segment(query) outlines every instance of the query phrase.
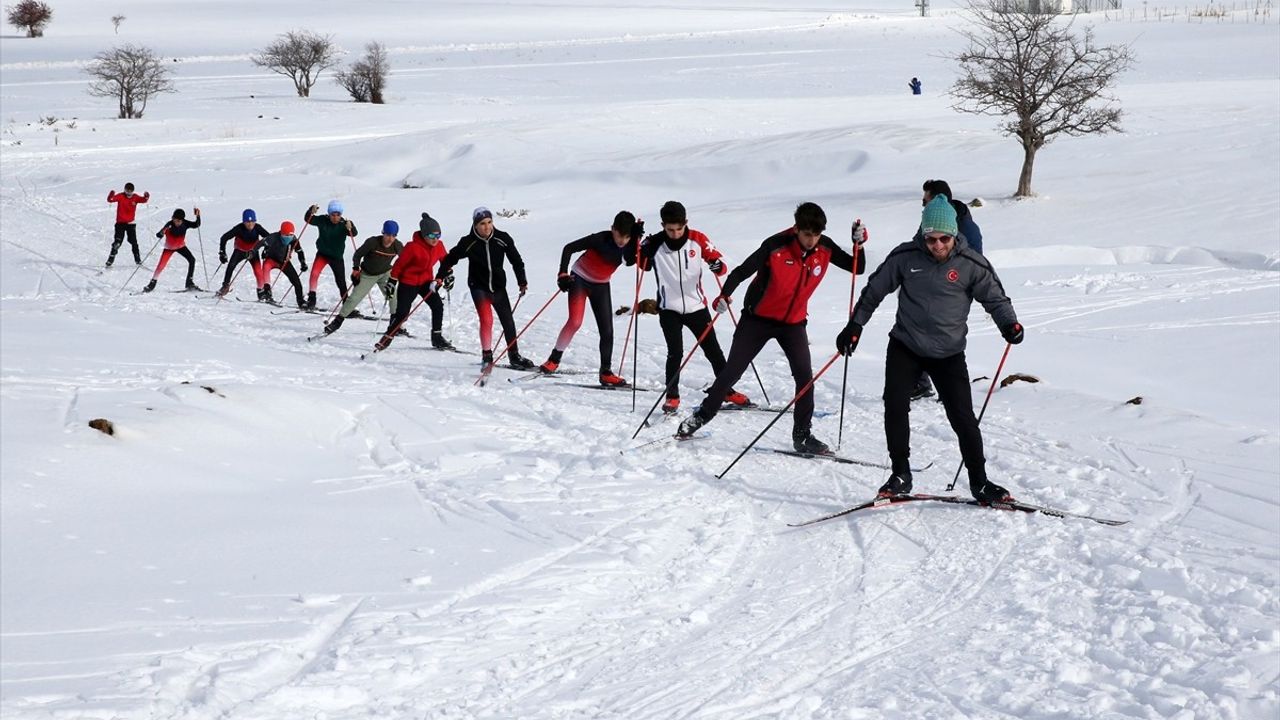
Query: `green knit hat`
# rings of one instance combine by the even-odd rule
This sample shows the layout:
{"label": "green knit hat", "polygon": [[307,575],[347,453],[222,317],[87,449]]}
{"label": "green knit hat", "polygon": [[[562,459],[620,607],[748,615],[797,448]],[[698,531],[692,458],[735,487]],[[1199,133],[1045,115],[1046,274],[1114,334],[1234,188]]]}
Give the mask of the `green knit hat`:
{"label": "green knit hat", "polygon": [[944,195],[938,194],[923,209],[921,224],[921,232],[926,235],[930,233],[943,233],[954,237],[958,232],[957,215],[948,198]]}

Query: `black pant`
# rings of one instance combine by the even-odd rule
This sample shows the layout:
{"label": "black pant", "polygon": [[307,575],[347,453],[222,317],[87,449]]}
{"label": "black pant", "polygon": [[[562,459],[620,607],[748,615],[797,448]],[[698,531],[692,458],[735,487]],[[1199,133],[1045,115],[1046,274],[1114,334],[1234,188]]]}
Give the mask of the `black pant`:
{"label": "black pant", "polygon": [[963,352],[940,359],[918,356],[897,339],[890,338],[886,354],[884,399],[886,440],[894,472],[909,470],[910,442],[910,395],[922,371],[928,373],[944,406],[949,422],[959,441],[960,449],[971,482],[986,480],[983,444],[978,422],[974,414],[966,360]]}
{"label": "black pant", "polygon": [[[697,412],[708,421],[714,417],[732,387],[741,377],[754,358],[769,340],[776,340],[788,360],[797,393],[809,384],[813,376],[812,363],[805,323],[787,324],[759,318],[753,314],[744,313],[735,333],[727,360]],[[809,388],[795,403],[793,432],[798,434],[810,431],[814,409],[813,388]]]}
{"label": "black pant", "polygon": [[229,286],[233,278],[233,273],[237,266],[247,258],[254,272],[255,280],[255,286],[257,286],[261,271],[260,266],[260,261],[257,253],[253,251],[246,252],[239,249],[234,249],[232,254],[229,259],[224,277],[223,286]]}
{"label": "black pant", "polygon": [[114,237],[109,256],[112,260],[126,237],[131,246],[135,262],[140,263],[141,259],[136,233],[136,223],[118,223],[114,224]]}
{"label": "black pant", "polygon": [[[492,319],[490,312],[497,315],[506,341],[510,344],[509,355],[519,356],[516,340],[517,333],[510,300],[505,288],[496,289],[492,292],[483,288],[471,287],[471,292],[479,317],[482,352],[489,352],[492,346],[485,345],[491,341]],[[499,346],[498,352],[502,351],[503,346]]]}
{"label": "black pant", "polygon": [[433,335],[440,333],[442,328],[443,303],[438,292],[430,292],[430,282],[419,286],[399,284],[396,291],[396,301],[394,311],[390,318],[387,333],[393,332],[408,316],[411,311],[416,298],[425,296],[427,305],[432,309],[432,331]]}
{"label": "black pant", "polygon": [[[676,398],[680,397],[679,381],[680,367],[684,354],[682,338],[682,330],[687,327],[697,339],[711,323],[711,316],[706,307],[690,313],[682,313],[664,309],[659,312],[659,322],[666,342],[667,350],[666,363],[667,397]],[[726,365],[726,361],[714,330],[710,330],[702,341],[700,347],[710,363],[716,376],[720,375]]]}

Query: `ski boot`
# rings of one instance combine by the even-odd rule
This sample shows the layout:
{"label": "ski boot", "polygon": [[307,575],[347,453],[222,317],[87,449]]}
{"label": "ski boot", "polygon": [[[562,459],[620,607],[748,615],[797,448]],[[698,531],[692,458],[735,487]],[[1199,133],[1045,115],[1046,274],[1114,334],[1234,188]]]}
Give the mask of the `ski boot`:
{"label": "ski boot", "polygon": [[977,481],[970,480],[970,489],[974,499],[983,504],[988,504],[1013,501],[1013,499],[1008,490],[986,479]]}
{"label": "ski boot", "polygon": [[386,349],[393,341],[393,336],[385,335],[385,334],[374,344],[374,352],[380,352]]}
{"label": "ski boot", "polygon": [[309,311],[316,309],[316,291],[310,291],[307,296],[305,309]]}
{"label": "ski boot", "polygon": [[274,300],[272,294],[271,286],[269,284],[262,286],[261,291],[262,299],[266,302],[274,304]]}
{"label": "ski boot", "polygon": [[796,452],[815,455],[828,455],[833,454],[828,445],[815,438],[808,429],[797,429],[793,431],[793,446]]}
{"label": "ski boot", "polygon": [[331,334],[340,328],[344,322],[344,318],[339,315],[334,317],[330,322],[326,323],[323,330],[325,335]]}
{"label": "ski boot", "polygon": [[731,389],[729,393],[724,397],[724,402],[740,407],[751,407],[753,404],[745,394]]}
{"label": "ski boot", "polygon": [[455,349],[451,342],[444,338],[440,331],[433,331],[431,341],[433,349],[442,350],[453,350]]}
{"label": "ski boot", "polygon": [[607,387],[626,387],[628,384],[624,378],[615,374],[611,370],[601,371],[599,378],[600,385]]}
{"label": "ski boot", "polygon": [[230,291],[230,285],[223,284],[219,290],[214,293],[219,297],[225,297]]}
{"label": "ski boot", "polygon": [[105,267],[109,268],[113,265],[115,258],[115,253],[111,253],[105,263]]}
{"label": "ski boot", "polygon": [[662,408],[663,412],[667,414],[673,414],[678,411],[680,404],[680,397],[667,397],[663,403]]}
{"label": "ski boot", "polygon": [[509,365],[513,368],[519,370],[532,370],[536,365],[530,360],[520,355],[513,349],[509,355]]}
{"label": "ski boot", "polygon": [[685,439],[692,436],[696,431],[706,424],[707,419],[702,416],[699,411],[696,411],[680,423],[679,427],[676,433],[677,439]]}
{"label": "ski boot", "polygon": [[153,278],[146,284],[142,290],[143,293],[150,293],[155,289],[157,282],[155,278]]}
{"label": "ski boot", "polygon": [[913,485],[913,479],[910,471],[901,472],[901,471],[893,474],[879,489],[877,493],[877,497],[891,497],[897,495],[906,495],[911,493]]}
{"label": "ski boot", "polygon": [[186,281],[185,288],[186,291],[202,291],[202,288],[201,288],[195,284],[192,278],[188,277]]}
{"label": "ski boot", "polygon": [[481,364],[487,367],[493,364],[494,358],[492,351],[486,350],[482,352],[482,360]]}
{"label": "ski boot", "polygon": [[553,350],[546,361],[537,368],[542,372],[549,374],[557,372],[563,353],[559,350]]}
{"label": "ski boot", "polygon": [[928,375],[922,373],[911,393],[910,398],[913,401],[930,397],[934,395],[934,390]]}

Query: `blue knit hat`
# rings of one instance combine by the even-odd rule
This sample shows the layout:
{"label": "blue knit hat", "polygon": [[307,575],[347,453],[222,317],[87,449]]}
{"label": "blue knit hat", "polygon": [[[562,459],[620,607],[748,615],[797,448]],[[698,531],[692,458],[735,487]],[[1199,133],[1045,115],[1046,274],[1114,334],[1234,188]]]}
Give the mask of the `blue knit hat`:
{"label": "blue knit hat", "polygon": [[256,212],[252,209],[245,209],[242,214],[242,222],[249,222],[251,221],[256,222]]}
{"label": "blue knit hat", "polygon": [[930,233],[942,233],[954,237],[958,232],[957,215],[948,198],[944,195],[936,195],[923,209],[921,223],[921,232],[926,235]]}
{"label": "blue knit hat", "polygon": [[472,216],[473,218],[473,224],[485,219],[491,219],[493,216],[492,212],[485,206],[479,206],[473,210]]}
{"label": "blue knit hat", "polygon": [[336,213],[341,214],[344,210],[342,203],[335,199],[328,202],[327,213]]}
{"label": "blue knit hat", "polygon": [[385,220],[382,226],[382,234],[387,235],[397,236],[399,231],[399,227],[397,222],[393,220]]}

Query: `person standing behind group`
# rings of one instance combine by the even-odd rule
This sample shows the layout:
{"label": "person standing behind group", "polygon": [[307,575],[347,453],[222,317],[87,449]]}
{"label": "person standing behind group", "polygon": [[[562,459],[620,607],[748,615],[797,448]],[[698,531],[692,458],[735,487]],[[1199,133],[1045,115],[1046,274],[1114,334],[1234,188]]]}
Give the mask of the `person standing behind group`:
{"label": "person standing behind group", "polygon": [[980,502],[998,502],[1010,499],[1007,489],[987,479],[981,432],[974,413],[965,353],[970,306],[975,299],[988,311],[1007,343],[1019,344],[1025,333],[992,266],[959,235],[956,214],[947,197],[938,195],[925,206],[918,236],[894,249],[870,276],[848,322],[836,339],[837,351],[847,355],[855,351],[864,327],[885,297],[899,289],[896,322],[890,331],[885,364],[884,425],[893,476],[878,490],[881,496],[911,493],[913,485],[910,463],[910,391],[921,370],[928,372],[936,384],[949,421],[958,439],[973,497]]}
{"label": "person standing behind group", "polygon": [[[599,383],[608,388],[628,385],[625,379],[613,373],[611,366],[613,343],[613,322],[610,280],[619,266],[635,266],[638,239],[643,233],[643,225],[629,211],[621,211],[616,214],[609,230],[597,232],[566,244],[562,250],[557,283],[560,290],[568,294],[568,317],[547,360],[539,367],[545,374],[557,371],[563,355],[582,323],[586,305],[589,299],[599,334]],[[569,260],[574,253],[582,253],[569,271]]]}
{"label": "person standing behind group", "polygon": [[178,208],[174,212],[170,221],[166,223],[156,235],[157,238],[164,238],[165,247],[158,262],[152,278],[143,289],[144,293],[151,292],[156,286],[157,280],[167,265],[172,255],[176,253],[185,258],[189,264],[184,289],[191,291],[202,290],[194,283],[195,257],[186,246],[185,237],[188,230],[200,227],[201,221],[199,208],[193,208],[195,222],[187,223],[184,209]]}
{"label": "person standing behind group", "polygon": [[316,253],[309,278],[309,290],[307,298],[308,309],[316,309],[316,293],[320,274],[326,266],[330,266],[341,300],[345,300],[348,295],[344,257],[348,238],[354,238],[358,232],[354,224],[343,216],[343,204],[335,199],[328,203],[326,216],[315,217],[319,205],[310,206],[303,217],[305,222],[318,228],[318,236],[316,242]]}
{"label": "person standing behind group", "polygon": [[[723,371],[726,361],[714,329],[707,330],[711,323],[707,298],[702,289],[702,269],[704,264],[718,277],[727,272],[720,252],[705,234],[688,227],[686,208],[679,202],[669,201],[659,210],[664,230],[646,238],[641,249],[642,269],[653,269],[656,281],[659,322],[666,344],[666,396],[663,406],[664,412],[675,413],[680,405],[679,371],[683,355],[682,330],[687,327],[697,339],[707,332],[700,345],[716,376]],[[750,405],[750,398],[730,387],[724,401],[740,406]]]}
{"label": "person standing behind group", "polygon": [[910,80],[909,86],[913,95],[922,95],[922,83],[918,78],[914,77]]}
{"label": "person standing behind group", "polygon": [[141,265],[142,261],[136,235],[136,225],[135,218],[137,205],[147,203],[150,197],[149,191],[140,196],[134,194],[134,184],[128,181],[124,186],[123,193],[118,194],[113,190],[109,191],[107,202],[117,204],[113,240],[108,258],[105,264],[107,268],[113,265],[117,251],[126,237],[131,246],[132,252],[136,265]]}
{"label": "person standing behind group", "polygon": [[[856,270],[854,258],[823,233],[827,223],[825,212],[816,203],[806,202],[796,207],[793,227],[770,237],[737,268],[730,273],[713,305],[716,312],[727,312],[733,291],[750,276],[755,276],[747,291],[742,314],[723,370],[717,376],[701,406],[680,424],[677,437],[687,437],[715,417],[728,392],[769,340],[777,341],[789,363],[797,393],[808,387],[814,377],[807,333],[808,301],[827,274],[828,266],[833,265],[850,272],[862,273],[865,268],[865,254],[859,253]],[[793,420],[793,446],[798,453],[829,454],[830,448],[812,435],[811,426],[814,409],[813,391],[811,387],[795,400]],[[867,232],[859,221],[854,224],[852,234],[859,246],[867,240]]]}
{"label": "person standing behind group", "polygon": [[[245,209],[242,214],[242,222],[234,226],[220,237],[219,262],[227,265],[222,286],[216,293],[220,296],[224,296],[229,292],[235,269],[246,257],[253,270],[257,292],[257,300],[265,300],[264,287],[266,283],[261,263],[256,251],[261,240],[270,234],[257,222],[255,210]],[[234,239],[233,252],[229,260],[226,252],[227,241]]]}
{"label": "person standing behind group", "polygon": [[439,223],[427,213],[422,213],[419,228],[392,267],[386,290],[395,296],[395,305],[385,334],[375,345],[375,349],[380,351],[388,347],[396,335],[404,334],[403,324],[411,311],[415,298],[424,297],[432,312],[432,347],[438,350],[455,350],[454,346],[442,334],[443,303],[440,298],[440,289],[451,290],[454,284],[453,273],[437,276],[433,268],[448,254],[441,240],[441,229]]}
{"label": "person standing behind group", "polygon": [[400,226],[393,220],[386,220],[382,227],[382,235],[368,237],[353,255],[353,268],[351,277],[353,288],[331,321],[324,326],[324,334],[328,335],[340,328],[346,318],[356,314],[356,307],[375,286],[379,287],[385,297],[389,300],[393,295],[388,288],[388,279],[392,264],[405,248],[397,238]]}
{"label": "person standing behind group", "polygon": [[290,255],[297,256],[301,272],[306,272],[307,266],[301,245],[295,234],[296,230],[292,221],[283,221],[278,232],[269,234],[262,240],[263,266],[262,274],[264,282],[263,299],[267,302],[273,302],[270,273],[279,266],[292,285],[296,296],[296,303],[299,309],[306,309],[301,281],[290,260]]}
{"label": "person standing behind group", "polygon": [[461,238],[440,263],[435,276],[442,279],[448,277],[455,265],[465,257],[468,261],[467,283],[479,317],[479,336],[482,349],[482,362],[487,365],[493,362],[492,330],[493,314],[497,314],[505,339],[509,345],[509,363],[513,368],[527,370],[535,367],[534,363],[519,354],[516,339],[516,328],[508,293],[505,263],[509,261],[515,275],[520,297],[526,293],[528,285],[524,262],[510,235],[494,226],[492,211],[481,205],[473,210],[471,231]]}

